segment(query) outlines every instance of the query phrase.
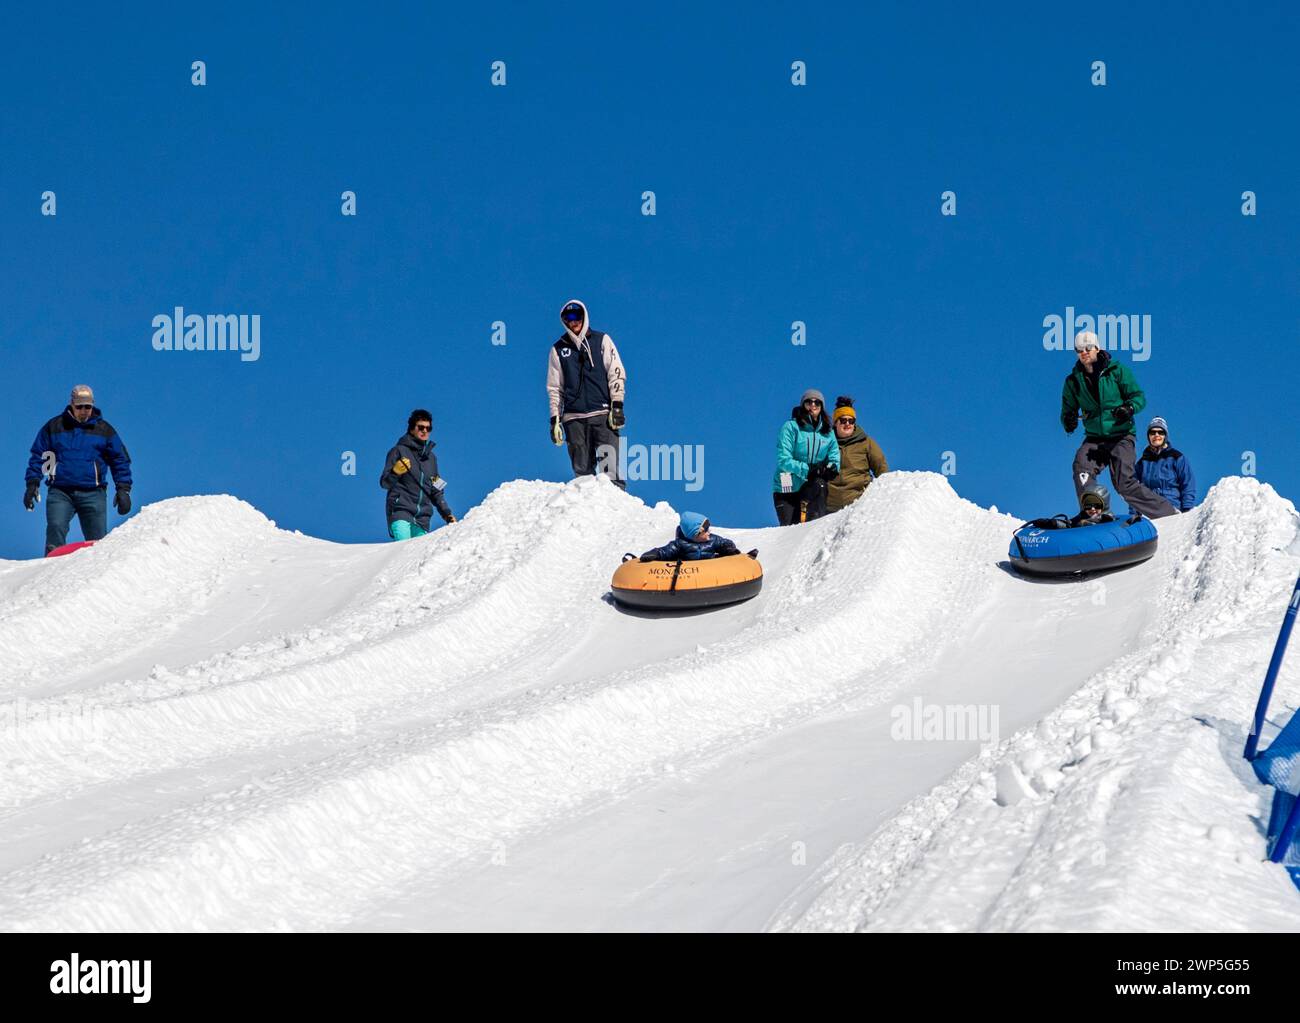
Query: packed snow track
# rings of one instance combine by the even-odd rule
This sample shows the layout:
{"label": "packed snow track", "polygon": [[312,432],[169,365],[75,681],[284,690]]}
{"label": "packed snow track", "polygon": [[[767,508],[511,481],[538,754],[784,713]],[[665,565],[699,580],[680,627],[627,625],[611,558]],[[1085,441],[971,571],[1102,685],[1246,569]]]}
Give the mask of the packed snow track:
{"label": "packed snow track", "polygon": [[[802,527],[716,530],[760,554],[766,583],[755,600],[714,611],[659,616],[622,611],[610,602],[608,581],[622,554],[665,542],[677,521],[666,504],[650,508],[602,480],[506,483],[459,523],[404,544],[338,545],[282,531],[249,505],[228,496],[177,498],[146,507],[95,547],[59,559],[0,562],[0,927],[15,931],[425,929],[1300,929],[1300,899],[1281,869],[1261,862],[1268,796],[1238,757],[1244,729],[1300,559],[1295,508],[1255,479],[1224,479],[1195,512],[1161,523],[1158,555],[1131,569],[1068,583],[1021,580],[1004,563],[1015,519],[961,500],[942,476],[902,472],[885,475],[845,512]],[[969,708],[981,734],[932,734],[922,726],[931,708]],[[1274,724],[1296,708],[1300,677],[1292,657],[1274,699]]]}

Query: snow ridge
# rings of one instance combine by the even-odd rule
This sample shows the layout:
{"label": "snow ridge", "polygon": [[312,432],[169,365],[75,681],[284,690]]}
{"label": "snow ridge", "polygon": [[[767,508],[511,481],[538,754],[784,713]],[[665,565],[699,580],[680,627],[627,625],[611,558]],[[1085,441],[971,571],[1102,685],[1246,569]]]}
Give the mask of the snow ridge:
{"label": "snow ridge", "polygon": [[[1239,754],[1265,661],[1300,560],[1296,557],[1297,517],[1293,506],[1253,479],[1229,478],[1215,486],[1194,518],[1194,527],[1166,542],[1158,556],[1162,585],[1152,596],[1159,608],[1136,650],[1098,673],[1053,714],[964,766],[951,779],[910,804],[866,843],[828,864],[817,880],[821,893],[806,910],[788,909],[773,916],[774,930],[1206,930],[1300,929],[1300,908],[1282,871],[1262,866],[1259,834],[1268,806]],[[1300,671],[1287,673],[1294,704]]]}

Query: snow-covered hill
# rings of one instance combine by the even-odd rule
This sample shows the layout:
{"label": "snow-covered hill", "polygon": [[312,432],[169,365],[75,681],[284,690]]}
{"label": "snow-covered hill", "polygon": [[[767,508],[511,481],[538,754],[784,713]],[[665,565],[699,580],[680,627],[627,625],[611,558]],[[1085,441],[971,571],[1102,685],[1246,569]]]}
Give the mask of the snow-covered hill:
{"label": "snow-covered hill", "polygon": [[[761,552],[766,587],[753,602],[711,612],[658,617],[620,612],[606,597],[620,555],[665,541],[677,519],[600,481],[506,483],[458,524],[406,544],[342,546],[284,532],[234,497],[177,498],[149,506],[93,549],[50,561],[0,562],[0,925],[10,930],[422,928],[837,929],[1300,929],[1300,897],[1281,869],[1262,862],[1267,796],[1238,754],[1256,693],[1300,558],[1295,508],[1252,479],[1224,479],[1195,513],[1160,522],[1160,553],[1145,565],[1077,583],[1026,582],[1002,565],[1014,519],[964,502],[934,473],[889,473],[847,512],[798,528],[717,531]],[[997,734],[900,737],[899,724],[929,708],[971,707]],[[1300,698],[1299,653],[1283,672],[1272,718],[1282,719]]]}

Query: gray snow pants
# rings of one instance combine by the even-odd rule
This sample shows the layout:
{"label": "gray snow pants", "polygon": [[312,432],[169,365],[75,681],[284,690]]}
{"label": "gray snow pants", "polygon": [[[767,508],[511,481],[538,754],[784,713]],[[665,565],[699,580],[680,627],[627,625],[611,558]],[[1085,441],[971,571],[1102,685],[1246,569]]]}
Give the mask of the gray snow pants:
{"label": "gray snow pants", "polygon": [[621,477],[618,457],[619,433],[609,426],[605,415],[598,417],[571,420],[563,424],[572,467],[575,477],[605,472],[616,485],[626,491],[626,482]]}
{"label": "gray snow pants", "polygon": [[1132,434],[1117,438],[1101,439],[1086,438],[1080,446],[1074,459],[1073,476],[1077,499],[1081,497],[1083,489],[1109,467],[1113,488],[1132,510],[1152,519],[1177,514],[1178,510],[1168,501],[1140,483],[1135,476],[1135,443]]}

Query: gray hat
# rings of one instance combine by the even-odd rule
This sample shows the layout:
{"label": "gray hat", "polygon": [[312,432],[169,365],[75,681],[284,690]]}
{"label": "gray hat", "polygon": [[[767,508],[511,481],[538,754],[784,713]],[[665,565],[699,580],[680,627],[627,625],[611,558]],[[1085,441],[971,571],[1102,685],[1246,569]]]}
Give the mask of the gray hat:
{"label": "gray hat", "polygon": [[88,385],[82,384],[78,384],[72,388],[69,405],[75,405],[79,403],[87,403],[94,404],[94,397],[92,389]]}
{"label": "gray hat", "polygon": [[1091,483],[1083,489],[1080,495],[1080,504],[1081,510],[1091,505],[1098,507],[1104,512],[1110,513],[1110,492],[1105,486],[1097,483]]}
{"label": "gray hat", "polygon": [[814,388],[810,388],[805,391],[801,398],[801,403],[810,399],[815,399],[819,401],[825,406],[825,400],[822,392]]}
{"label": "gray hat", "polygon": [[1164,430],[1167,436],[1169,431],[1167,423],[1165,419],[1158,416],[1152,419],[1148,427],[1148,432],[1152,429],[1159,429]]}

